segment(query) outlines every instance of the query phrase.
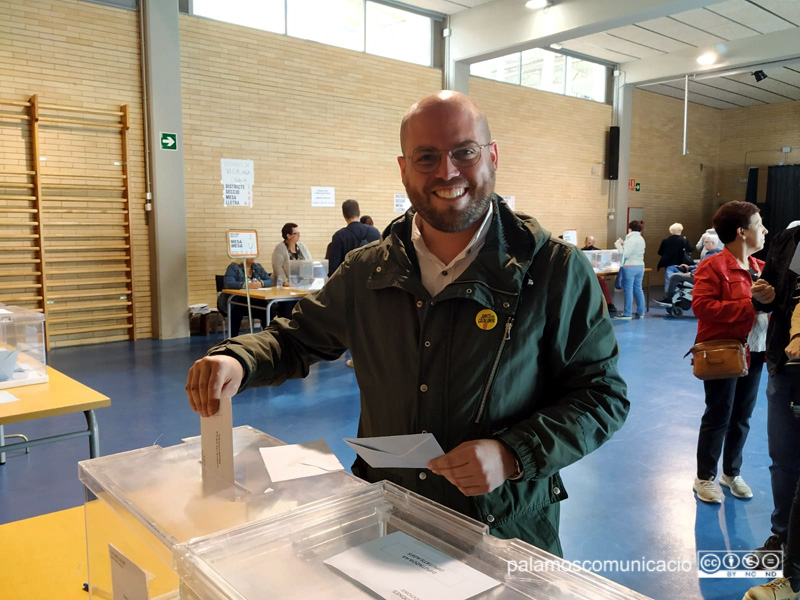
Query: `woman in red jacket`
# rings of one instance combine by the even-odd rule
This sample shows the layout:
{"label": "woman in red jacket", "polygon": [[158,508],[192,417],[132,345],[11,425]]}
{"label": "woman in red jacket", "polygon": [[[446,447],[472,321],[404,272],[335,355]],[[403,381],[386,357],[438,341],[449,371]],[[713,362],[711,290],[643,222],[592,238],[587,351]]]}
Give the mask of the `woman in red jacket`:
{"label": "woman in red jacket", "polygon": [[714,483],[721,454],[724,470],[719,480],[736,498],[752,498],[752,491],[740,475],[742,452],[749,430],[749,420],[755,405],[766,347],[767,314],[756,312],[752,302],[753,294],[759,300],[770,291],[757,286],[751,293],[751,286],[761,273],[764,263],[750,255],[763,248],[766,233],[757,206],[751,203],[734,201],[723,205],[713,217],[713,224],[720,239],[725,245],[723,251],[702,261],[695,273],[692,307],[698,319],[697,342],[719,339],[735,339],[748,343],[750,362],[748,375],[738,378],[704,381],[706,409],[701,421],[697,451],[697,474],[693,488],[701,502],[716,503],[722,502],[722,492]]}

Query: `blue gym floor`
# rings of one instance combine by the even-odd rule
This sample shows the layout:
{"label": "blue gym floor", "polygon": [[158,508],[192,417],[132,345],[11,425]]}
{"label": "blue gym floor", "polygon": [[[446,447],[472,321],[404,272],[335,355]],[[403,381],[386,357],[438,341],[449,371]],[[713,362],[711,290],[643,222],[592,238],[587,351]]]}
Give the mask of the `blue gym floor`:
{"label": "blue gym floor", "polygon": [[[691,315],[669,320],[655,305],[645,319],[614,322],[621,350],[620,369],[628,384],[632,408],[626,425],[607,445],[562,472],[570,498],[562,504],[561,535],[566,560],[657,560],[692,561],[692,571],[679,573],[603,572],[606,576],[655,599],[739,600],[755,580],[697,579],[696,550],[746,550],[760,546],[769,535],[769,516],[772,509],[766,436],[766,371],[763,376],[741,473],[754,490],[752,501],[735,500],[726,489],[722,506],[705,505],[693,497],[696,437],[704,405],[702,383],[692,377],[689,359],[681,358],[693,342],[697,322]],[[53,367],[112,398],[112,407],[97,411],[102,454],[111,454],[154,444],[165,446],[179,443],[182,438],[199,434],[199,418],[189,408],[184,391],[187,370],[220,336],[167,341],[149,340],[53,350],[47,358]],[[248,424],[291,443],[325,438],[343,464],[350,465],[354,456],[341,438],[355,435],[359,408],[358,391],[353,371],[341,360],[315,366],[307,380],[288,382],[281,387],[247,391],[234,399],[234,425]],[[7,464],[0,467],[0,524],[81,505],[83,499],[76,462],[88,458],[88,441],[79,439],[8,454]],[[25,433],[36,438],[53,434],[73,423],[76,430],[86,425],[82,414],[7,425],[6,433]]]}

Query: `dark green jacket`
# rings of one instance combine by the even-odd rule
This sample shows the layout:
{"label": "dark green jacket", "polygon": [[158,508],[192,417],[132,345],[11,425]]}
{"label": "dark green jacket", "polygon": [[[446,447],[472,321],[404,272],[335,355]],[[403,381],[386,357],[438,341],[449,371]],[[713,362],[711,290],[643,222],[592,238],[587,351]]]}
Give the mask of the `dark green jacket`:
{"label": "dark green jacket", "polygon": [[[291,320],[276,319],[263,333],[228,340],[209,352],[235,355],[246,369],[242,388],[279,384],[287,379],[305,377],[314,361],[338,359],[347,347],[351,350],[361,394],[360,437],[432,432],[446,452],[469,439],[498,438],[517,455],[525,475],[521,481],[507,481],[489,494],[468,499],[444,478],[428,472],[405,469],[373,469],[358,458],[352,472],[370,481],[387,479],[488,524],[498,537],[517,537],[560,555],[558,535],[558,502],[568,497],[558,471],[599,447],[623,424],[629,408],[625,384],[617,370],[618,347],[597,279],[581,250],[551,237],[533,218],[516,214],[494,196],[494,213],[486,242],[467,270],[433,299],[422,285],[411,236],[412,210],[389,225],[381,240],[352,252],[322,290],[299,301]],[[475,317],[486,308],[497,314],[497,325],[490,329],[479,328]]]}

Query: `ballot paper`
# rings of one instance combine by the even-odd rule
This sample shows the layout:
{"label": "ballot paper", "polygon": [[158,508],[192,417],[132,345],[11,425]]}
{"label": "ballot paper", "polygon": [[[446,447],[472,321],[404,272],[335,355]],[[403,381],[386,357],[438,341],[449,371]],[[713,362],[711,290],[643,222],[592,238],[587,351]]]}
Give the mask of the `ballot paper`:
{"label": "ballot paper", "polygon": [[278,482],[320,475],[335,471],[343,470],[343,466],[330,449],[324,439],[308,443],[259,448],[262,457],[272,482]]}
{"label": "ballot paper", "polygon": [[499,582],[400,531],[376,539],[332,557],[324,562],[365,586],[386,600],[467,600],[497,586]]}
{"label": "ballot paper", "polygon": [[201,444],[203,471],[204,476],[209,473],[213,478],[234,484],[233,440],[232,421],[232,407],[231,398],[221,398],[218,412],[210,417],[201,417]]}
{"label": "ballot paper", "polygon": [[374,468],[426,468],[429,461],[445,454],[434,436],[430,433],[366,438],[345,438],[344,441],[363,459]]}
{"label": "ballot paper", "polygon": [[8,392],[4,391],[0,391],[0,404],[5,403],[13,402],[15,401],[19,401],[19,398]]}
{"label": "ballot paper", "polygon": [[111,566],[112,591],[114,599],[137,600],[149,600],[148,583],[147,573],[111,544],[109,544],[109,551]]}

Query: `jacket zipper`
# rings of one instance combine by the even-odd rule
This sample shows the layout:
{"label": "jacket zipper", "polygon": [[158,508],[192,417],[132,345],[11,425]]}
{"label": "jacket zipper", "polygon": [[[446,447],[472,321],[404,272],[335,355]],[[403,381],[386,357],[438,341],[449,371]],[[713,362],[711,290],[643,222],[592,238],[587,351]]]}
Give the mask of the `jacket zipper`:
{"label": "jacket zipper", "polygon": [[505,344],[511,339],[510,334],[514,319],[513,317],[509,317],[505,326],[505,331],[494,360],[492,366],[488,380],[481,398],[477,415],[475,420],[475,424],[479,424],[482,417],[491,388],[497,372]]}

